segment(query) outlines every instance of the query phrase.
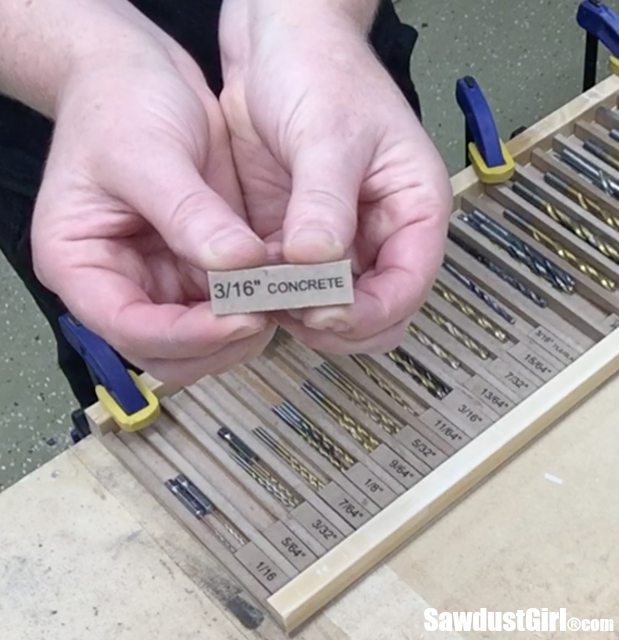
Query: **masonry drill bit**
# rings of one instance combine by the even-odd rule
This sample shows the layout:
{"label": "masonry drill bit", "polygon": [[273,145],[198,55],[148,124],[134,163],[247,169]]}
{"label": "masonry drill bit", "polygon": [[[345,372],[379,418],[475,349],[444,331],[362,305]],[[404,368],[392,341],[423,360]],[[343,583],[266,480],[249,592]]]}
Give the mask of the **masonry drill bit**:
{"label": "masonry drill bit", "polygon": [[449,260],[445,260],[443,267],[456,279],[479,299],[483,302],[498,315],[511,324],[515,324],[515,318],[494,298],[475,282],[461,271],[453,264]]}
{"label": "masonry drill bit", "polygon": [[557,155],[559,159],[590,181],[595,186],[614,198],[619,198],[619,184],[610,176],[596,165],[580,154],[568,148],[563,148]]}
{"label": "masonry drill bit", "polygon": [[313,472],[292,453],[289,449],[279,442],[264,429],[260,427],[253,433],[267,446],[310,486],[316,490],[320,490],[325,486],[325,482]]}
{"label": "masonry drill bit", "polygon": [[447,302],[466,316],[471,319],[479,326],[498,340],[503,343],[508,342],[508,337],[502,329],[493,322],[490,319],[448,288],[443,285],[440,281],[437,281],[434,286],[435,291]]}
{"label": "masonry drill bit", "polygon": [[425,388],[438,399],[443,399],[453,390],[405,351],[399,347],[394,350],[386,354],[399,368],[410,376],[414,380]]}
{"label": "masonry drill bit", "polygon": [[548,306],[548,301],[542,296],[528,287],[522,280],[508,272],[495,262],[465,242],[459,237],[450,235],[451,239],[476,260],[490,271],[524,296],[531,300],[539,307],[544,308]]}
{"label": "masonry drill bit", "polygon": [[583,148],[593,155],[607,164],[616,170],[619,170],[619,160],[592,140],[585,140],[583,143]]}
{"label": "masonry drill bit", "polygon": [[557,222],[604,255],[619,264],[619,251],[612,243],[605,240],[591,230],[587,225],[582,223],[566,212],[553,205],[537,194],[520,183],[514,183],[511,188],[520,196],[534,206],[545,213],[552,219]]}
{"label": "masonry drill bit", "polygon": [[573,293],[575,289],[575,282],[572,277],[554,263],[546,258],[536,250],[479,210],[475,210],[468,213],[461,214],[460,218],[470,226],[518,261],[524,265],[533,273],[544,279],[556,289],[564,293]]}
{"label": "masonry drill bit", "polygon": [[324,362],[316,369],[322,376],[346,395],[348,399],[365,413],[378,425],[385,431],[392,435],[396,434],[403,428],[402,424],[398,422],[385,411],[344,374],[329,363]]}
{"label": "masonry drill bit", "polygon": [[433,340],[426,334],[416,326],[410,323],[406,331],[421,344],[433,353],[452,368],[456,370],[462,366],[461,362]]}
{"label": "masonry drill bit", "polygon": [[544,179],[546,183],[578,204],[582,208],[590,213],[614,229],[619,229],[619,217],[615,216],[611,213],[605,210],[593,200],[587,197],[575,187],[552,172],[548,172],[544,174]]}
{"label": "masonry drill bit", "polygon": [[357,462],[350,454],[337,444],[318,427],[310,421],[288,401],[284,401],[280,405],[273,407],[273,411],[277,415],[296,432],[309,444],[331,463],[337,469],[343,471],[347,470]]}
{"label": "masonry drill bit", "polygon": [[506,219],[523,230],[538,242],[551,250],[557,255],[576,268],[582,273],[594,281],[607,290],[612,291],[616,290],[616,282],[601,272],[592,265],[577,256],[563,245],[538,229],[512,212],[507,210],[504,213]]}
{"label": "masonry drill bit", "polygon": [[230,454],[237,464],[243,469],[262,487],[286,507],[293,508],[297,506],[301,503],[301,499],[297,496],[285,485],[283,481],[274,474],[265,466],[257,455],[239,438],[226,427],[222,427],[218,432],[219,437],[223,439],[229,446],[231,450]]}
{"label": "masonry drill bit", "polygon": [[377,369],[369,364],[358,356],[350,356],[350,358],[364,373],[372,382],[402,408],[413,415],[417,415],[417,413],[395,388],[387,380]]}
{"label": "masonry drill bit", "polygon": [[482,360],[486,360],[490,357],[490,353],[476,341],[454,324],[447,318],[431,306],[427,304],[422,307],[421,311],[438,326],[449,334]]}
{"label": "masonry drill bit", "polygon": [[364,427],[337,405],[313,384],[309,381],[305,381],[302,385],[302,390],[332,418],[344,430],[368,452],[372,452],[379,446],[380,442]]}

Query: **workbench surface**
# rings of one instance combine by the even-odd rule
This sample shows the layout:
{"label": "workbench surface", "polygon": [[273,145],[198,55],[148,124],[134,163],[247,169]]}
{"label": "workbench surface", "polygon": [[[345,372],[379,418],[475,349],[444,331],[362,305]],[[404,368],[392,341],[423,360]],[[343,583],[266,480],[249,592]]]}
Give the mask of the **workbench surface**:
{"label": "workbench surface", "polygon": [[[458,634],[425,632],[423,610],[428,606],[441,610],[513,610],[530,607],[567,608],[568,616],[614,618],[619,629],[619,436],[619,378],[614,379],[485,483],[296,635],[299,640],[389,640],[421,638],[458,638]],[[286,637],[269,618],[256,618],[213,571],[199,544],[162,510],[96,440],[88,438],[0,495],[0,639],[5,640],[174,640],[197,639],[214,640],[255,638],[278,640]],[[466,638],[513,638],[515,633],[470,634]],[[568,637],[619,637],[615,635],[570,633]],[[244,626],[231,610],[236,611],[255,631]]]}

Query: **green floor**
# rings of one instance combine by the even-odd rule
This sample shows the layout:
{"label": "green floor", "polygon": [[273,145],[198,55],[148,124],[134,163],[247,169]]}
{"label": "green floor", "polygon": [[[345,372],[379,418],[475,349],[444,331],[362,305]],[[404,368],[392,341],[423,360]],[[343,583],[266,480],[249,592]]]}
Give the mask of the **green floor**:
{"label": "green floor", "polygon": [[[420,38],[413,61],[414,76],[421,95],[426,124],[453,173],[461,167],[463,154],[462,119],[453,100],[454,81],[461,75],[472,74],[479,80],[492,104],[502,132],[506,136],[519,126],[531,124],[579,93],[584,38],[574,22],[577,2],[564,0],[526,0],[517,4],[506,0],[442,0],[400,0],[397,5],[402,17],[419,28]],[[68,446],[68,414],[74,405],[66,384],[56,369],[51,333],[15,276],[0,258],[0,429],[0,491]]]}

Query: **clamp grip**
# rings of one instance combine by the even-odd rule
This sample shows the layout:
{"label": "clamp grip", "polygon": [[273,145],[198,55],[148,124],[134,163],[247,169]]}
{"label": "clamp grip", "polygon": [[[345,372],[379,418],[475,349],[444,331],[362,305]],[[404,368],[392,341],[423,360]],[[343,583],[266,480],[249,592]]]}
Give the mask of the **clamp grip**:
{"label": "clamp grip", "polygon": [[466,133],[467,155],[474,167],[481,181],[490,184],[495,184],[508,180],[513,175],[515,168],[515,162],[500,137],[496,123],[489,104],[478,83],[474,78],[468,76],[456,81],[456,100],[465,117]]}
{"label": "clamp grip", "polygon": [[95,392],[100,402],[122,430],[131,432],[140,430],[148,426],[159,417],[160,409],[158,398],[142,381],[138,375],[125,367],[117,353],[101,338],[89,330],[70,314],[66,313],[59,318],[60,327],[66,339],[85,361],[95,384]]}
{"label": "clamp grip", "polygon": [[597,67],[598,44],[600,40],[610,52],[610,69],[615,73],[619,73],[619,15],[599,0],[585,0],[579,4],[576,18],[578,25],[584,29],[587,35],[586,44],[583,89],[588,90],[596,83]]}

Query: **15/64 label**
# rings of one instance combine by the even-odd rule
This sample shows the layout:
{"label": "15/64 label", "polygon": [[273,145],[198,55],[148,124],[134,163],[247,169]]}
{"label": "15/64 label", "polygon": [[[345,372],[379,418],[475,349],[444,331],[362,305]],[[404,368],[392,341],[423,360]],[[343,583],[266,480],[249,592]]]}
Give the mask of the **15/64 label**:
{"label": "15/64 label", "polygon": [[225,272],[209,272],[209,284],[212,310],[215,315],[220,315],[346,304],[351,304],[354,300],[351,266],[349,259],[344,261],[312,265],[280,265]]}

